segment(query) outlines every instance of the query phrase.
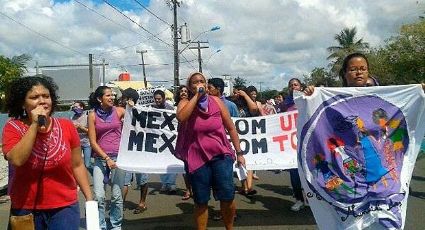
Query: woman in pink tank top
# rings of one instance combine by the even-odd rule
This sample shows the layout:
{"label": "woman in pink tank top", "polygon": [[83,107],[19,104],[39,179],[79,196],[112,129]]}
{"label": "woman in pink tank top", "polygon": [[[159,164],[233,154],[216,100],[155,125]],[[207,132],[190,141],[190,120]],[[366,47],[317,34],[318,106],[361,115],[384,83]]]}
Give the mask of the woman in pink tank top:
{"label": "woman in pink tank top", "polygon": [[118,152],[121,135],[122,126],[122,122],[125,112],[123,108],[114,106],[112,91],[108,86],[99,86],[96,90],[90,97],[89,105],[94,110],[90,112],[88,118],[88,134],[91,146],[95,154],[95,164],[93,170],[93,184],[95,197],[98,202],[99,210],[99,224],[102,229],[106,229],[107,225],[105,219],[105,185],[110,185],[112,190],[111,195],[111,199],[110,222],[113,229],[121,229],[123,217],[123,201],[121,189],[123,184],[125,174],[123,170],[118,169],[115,162]]}
{"label": "woman in pink tank top", "polygon": [[[206,229],[208,218],[208,202],[210,198],[211,186],[213,190],[215,199],[220,200],[220,207],[226,229],[232,229],[233,225],[235,210],[234,195],[233,172],[233,164],[236,158],[238,163],[245,166],[245,160],[240,147],[239,138],[234,124],[226,107],[218,97],[210,96],[206,95],[206,79],[202,73],[197,72],[190,75],[188,79],[189,99],[183,99],[179,102],[177,110],[177,118],[183,128],[179,130],[178,141],[179,145],[176,150],[181,158],[188,165],[189,178],[192,188],[195,205],[195,209],[194,213],[197,225],[197,229]],[[236,154],[227,138],[226,129],[229,134],[233,145],[236,151]]]}

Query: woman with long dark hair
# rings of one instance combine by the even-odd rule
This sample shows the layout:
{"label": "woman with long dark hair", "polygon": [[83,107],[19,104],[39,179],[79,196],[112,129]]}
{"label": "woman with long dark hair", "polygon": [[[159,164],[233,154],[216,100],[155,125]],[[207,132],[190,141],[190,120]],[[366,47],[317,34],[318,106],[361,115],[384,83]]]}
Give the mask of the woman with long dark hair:
{"label": "woman with long dark hair", "polygon": [[122,187],[124,183],[125,172],[117,168],[116,161],[118,154],[122,128],[122,122],[125,112],[124,108],[114,106],[114,100],[111,88],[104,86],[99,86],[91,96],[89,103],[93,110],[89,114],[88,122],[89,128],[88,132],[90,143],[95,154],[95,163],[93,171],[93,181],[95,197],[98,202],[99,210],[99,222],[101,229],[106,229],[107,225],[105,219],[105,211],[106,207],[105,198],[105,185],[111,185],[112,192],[111,196],[110,221],[113,229],[121,229],[123,217],[123,208]]}

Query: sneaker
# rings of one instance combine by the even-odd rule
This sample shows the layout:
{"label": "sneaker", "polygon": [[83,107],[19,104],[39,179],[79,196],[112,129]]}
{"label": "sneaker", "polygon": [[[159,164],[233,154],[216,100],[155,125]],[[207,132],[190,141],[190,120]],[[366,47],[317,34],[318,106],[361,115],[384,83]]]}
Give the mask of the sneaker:
{"label": "sneaker", "polygon": [[297,200],[293,206],[292,205],[291,210],[296,212],[300,210],[300,209],[304,207],[304,203],[302,201],[298,200]]}
{"label": "sneaker", "polygon": [[172,185],[170,186],[169,187],[168,194],[173,195],[177,193],[176,186],[177,185]]}
{"label": "sneaker", "polygon": [[167,185],[163,184],[160,189],[159,191],[161,192],[165,192],[168,191]]}

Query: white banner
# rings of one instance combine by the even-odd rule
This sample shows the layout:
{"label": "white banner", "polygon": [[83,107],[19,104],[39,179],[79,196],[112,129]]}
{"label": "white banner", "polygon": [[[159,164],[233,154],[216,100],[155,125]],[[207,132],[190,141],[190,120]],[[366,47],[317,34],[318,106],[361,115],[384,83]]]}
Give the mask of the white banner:
{"label": "white banner", "polygon": [[139,94],[139,98],[137,102],[137,104],[142,105],[146,105],[153,104],[154,102],[154,97],[153,95],[156,90],[162,90],[164,93],[166,89],[163,87],[156,87],[154,88],[146,88],[138,89],[137,91]]}
{"label": "white banner", "polygon": [[[124,123],[117,163],[120,168],[129,171],[151,173],[183,173],[183,162],[173,156],[177,135],[177,119],[174,111],[162,110],[136,105],[133,109],[127,108]],[[244,152],[246,160],[247,169],[258,170],[281,169],[296,168],[296,145],[297,141],[296,132],[296,125],[297,111],[287,113],[283,113],[261,117],[249,118],[237,118],[233,119],[240,137],[241,147]]]}
{"label": "white banner", "polygon": [[349,88],[316,88],[314,94],[310,98],[299,94],[295,101],[299,111],[298,126],[299,134],[298,169],[305,192],[317,223],[320,229],[387,229],[403,229],[405,222],[409,184],[416,159],[425,130],[425,95],[420,85]]}

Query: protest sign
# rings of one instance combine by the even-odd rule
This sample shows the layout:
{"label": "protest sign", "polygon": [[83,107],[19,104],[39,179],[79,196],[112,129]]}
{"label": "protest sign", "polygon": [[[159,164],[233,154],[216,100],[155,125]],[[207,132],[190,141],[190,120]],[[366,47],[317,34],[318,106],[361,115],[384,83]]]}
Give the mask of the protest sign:
{"label": "protest sign", "polygon": [[139,99],[137,102],[137,104],[142,105],[146,105],[153,104],[154,102],[154,97],[153,95],[156,90],[161,90],[165,92],[167,90],[163,87],[156,87],[152,88],[152,87],[150,88],[146,88],[138,89],[137,91],[139,94]]}

